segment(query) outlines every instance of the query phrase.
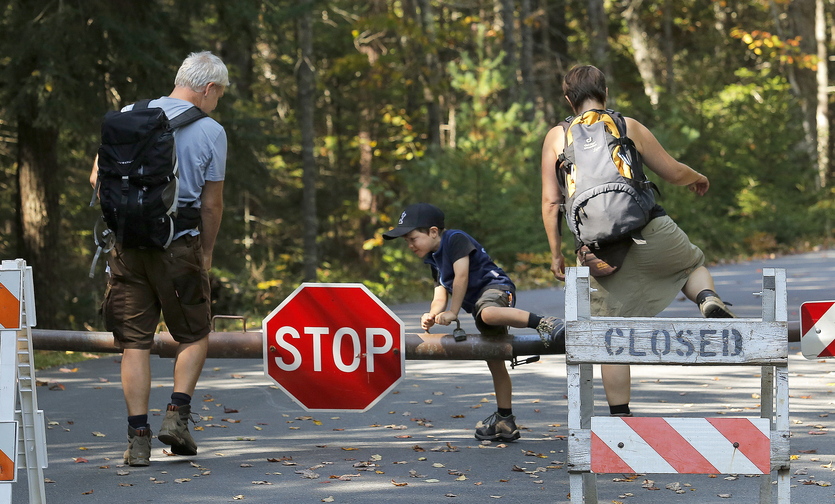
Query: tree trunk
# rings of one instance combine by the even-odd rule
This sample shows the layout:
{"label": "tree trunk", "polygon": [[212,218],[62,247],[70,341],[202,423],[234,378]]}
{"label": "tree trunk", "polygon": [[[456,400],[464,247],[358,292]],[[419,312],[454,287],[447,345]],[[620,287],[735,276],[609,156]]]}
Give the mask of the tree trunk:
{"label": "tree trunk", "polygon": [[437,94],[442,74],[436,47],[436,33],[434,17],[429,0],[417,0],[420,13],[420,21],[428,42],[423,48],[425,56],[425,64],[422,74],[424,100],[427,108],[427,131],[429,151],[439,151],[441,147],[441,108]]}
{"label": "tree trunk", "polygon": [[297,91],[299,122],[302,140],[303,191],[302,200],[303,240],[303,281],[313,281],[317,280],[318,254],[316,239],[318,234],[318,225],[316,195],[317,168],[314,152],[314,141],[315,137],[314,122],[315,101],[314,96],[315,87],[314,74],[312,19],[311,10],[314,4],[308,0],[300,0],[301,14],[297,22],[297,36],[300,59],[297,74]]}
{"label": "tree trunk", "polygon": [[608,26],[607,24],[608,20],[605,10],[604,0],[589,0],[587,4],[591,34],[591,50],[593,62],[606,76],[607,84],[610,89],[609,98],[609,107],[616,107],[615,98],[616,93],[613,92],[615,80],[612,69],[611,60],[609,53]]}
{"label": "tree trunk", "polygon": [[35,107],[31,106],[33,113],[18,118],[18,187],[19,253],[33,269],[34,285],[37,310],[38,326],[44,328],[62,328],[67,322],[61,318],[64,311],[62,295],[63,262],[60,256],[68,252],[61,248],[60,234],[61,214],[60,204],[61,186],[65,181],[60,173],[57,156],[58,128],[35,126]]}
{"label": "tree trunk", "polygon": [[816,115],[818,171],[818,177],[819,187],[823,188],[828,185],[829,163],[829,144],[830,126],[828,116],[828,57],[826,43],[826,15],[824,5],[824,0],[816,0],[815,33],[818,60],[816,73],[817,81],[817,98]]}
{"label": "tree trunk", "polygon": [[664,53],[666,65],[666,75],[665,84],[667,96],[671,97],[675,97],[674,58],[675,52],[674,48],[673,29],[673,10],[674,4],[673,0],[665,0],[664,5],[663,21],[664,39]]}
{"label": "tree trunk", "polygon": [[567,40],[568,29],[566,23],[565,0],[542,0],[541,7],[545,9],[545,13],[543,17],[541,46],[545,59],[543,83],[543,94],[545,98],[545,115],[549,124],[555,124],[560,118],[565,116],[568,109],[562,93],[562,82],[569,64]]}
{"label": "tree trunk", "polygon": [[659,88],[655,63],[658,59],[656,50],[653,45],[641,18],[641,12],[643,0],[631,0],[624,12],[633,49],[633,57],[643,82],[644,91],[654,109],[659,101]]}
{"label": "tree trunk", "polygon": [[525,120],[530,121],[534,119],[534,104],[536,97],[536,87],[534,83],[533,60],[533,35],[531,7],[531,0],[521,0],[520,20],[521,30],[521,49],[520,66],[522,82],[522,100],[529,105],[524,114]]}
{"label": "tree trunk", "polygon": [[515,17],[514,0],[500,0],[500,11],[503,36],[502,41],[502,49],[505,53],[503,62],[510,78],[508,91],[506,95],[508,101],[507,105],[517,101],[519,92],[518,88],[517,63],[517,49],[515,29]]}
{"label": "tree trunk", "polygon": [[[789,65],[789,79],[793,89],[799,99],[802,112],[805,137],[805,149],[817,165],[817,148],[816,105],[818,97],[817,90],[817,77],[813,70],[806,68],[800,68]],[[796,0],[790,3],[787,10],[791,36],[801,36],[799,49],[805,54],[817,54],[817,49],[815,41],[815,0]],[[816,183],[820,188],[821,181],[816,171]]]}

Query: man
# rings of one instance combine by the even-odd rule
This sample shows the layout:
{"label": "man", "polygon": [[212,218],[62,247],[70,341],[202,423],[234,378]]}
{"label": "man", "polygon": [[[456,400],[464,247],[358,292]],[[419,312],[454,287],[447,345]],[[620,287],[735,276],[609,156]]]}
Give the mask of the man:
{"label": "man", "polygon": [[[177,232],[167,250],[148,248],[123,248],[118,244],[112,249],[109,262],[110,276],[103,309],[107,327],[123,350],[121,380],[128,413],[128,448],[125,453],[125,462],[131,466],[148,466],[150,461],[151,430],[147,420],[151,380],[150,351],[161,310],[169,331],[179,344],[174,365],[174,388],[158,436],[159,440],[170,445],[174,455],[195,455],[197,446],[188,429],[191,407],[190,402],[206,358],[210,325],[210,290],[208,272],[212,263],[212,254],[221,221],[227,148],[226,134],[222,126],[208,116],[175,130],[179,175],[178,208],[183,209],[199,209],[200,225]],[[217,56],[206,51],[191,54],[184,60],[175,79],[175,86],[170,95],[151,101],[149,107],[161,108],[170,120],[194,106],[208,114],[213,111],[229,83],[227,67]],[[98,175],[98,156],[89,178],[95,188]]]}

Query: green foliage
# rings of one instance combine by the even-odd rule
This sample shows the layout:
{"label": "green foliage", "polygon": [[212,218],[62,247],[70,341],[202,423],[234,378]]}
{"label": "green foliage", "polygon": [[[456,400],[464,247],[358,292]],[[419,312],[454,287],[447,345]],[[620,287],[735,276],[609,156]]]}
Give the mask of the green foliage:
{"label": "green foliage", "polygon": [[[0,257],[17,257],[17,117],[32,115],[39,125],[59,128],[59,178],[66,183],[60,196],[64,272],[55,286],[63,298],[61,306],[40,307],[61,314],[67,328],[103,328],[97,312],[104,286],[103,264],[92,281],[86,278],[93,252],[91,229],[97,211],[86,206],[91,194],[87,179],[98,142],[99,117],[137,99],[167,94],[181,59],[193,50],[211,49],[224,57],[233,83],[214,115],[226,128],[229,144],[224,216],[212,270],[215,313],[263,317],[300,284],[302,276],[303,248],[301,125],[296,112],[297,20],[305,11],[313,14],[317,188],[319,281],[364,283],[387,302],[428,299],[432,286],[425,267],[400,241],[384,244],[381,235],[408,202],[429,201],[445,210],[449,226],[470,232],[522,286],[541,286],[553,284],[540,212],[540,147],[549,125],[543,117],[569,115],[557,81],[573,63],[587,63],[593,53],[585,2],[545,2],[529,20],[518,20],[518,28],[534,27],[534,103],[518,102],[521,70],[503,66],[502,33],[490,3],[431,3],[432,16],[423,16],[416,2],[348,2],[150,0],[146,2],[0,0],[0,191],[9,196],[0,201]],[[665,2],[645,1],[638,14],[650,40],[671,44],[672,60],[667,63],[664,50],[651,55],[661,88],[660,104],[652,105],[646,97],[620,2],[607,2],[611,93],[618,109],[648,125],[671,155],[709,176],[712,185],[705,198],[662,182],[662,205],[711,259],[776,252],[832,239],[835,192],[815,190],[815,171],[804,144],[800,106],[791,89],[787,65],[810,59],[796,53],[789,34],[778,52],[763,50],[780,30],[770,9],[785,9],[785,3],[692,0]],[[441,121],[442,146],[430,145],[432,121]],[[371,193],[370,209],[358,204],[361,185]],[[670,26],[665,27],[664,9],[673,8]],[[361,158],[367,145],[372,160]]]}

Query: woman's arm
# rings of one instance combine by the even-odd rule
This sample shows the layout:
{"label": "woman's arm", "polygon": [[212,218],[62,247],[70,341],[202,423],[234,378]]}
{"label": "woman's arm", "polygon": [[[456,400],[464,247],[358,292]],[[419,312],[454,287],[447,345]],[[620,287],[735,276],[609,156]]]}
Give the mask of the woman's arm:
{"label": "woman's arm", "polygon": [[562,202],[562,196],[559,188],[556,171],[556,165],[559,154],[563,151],[565,136],[565,132],[562,126],[556,126],[549,131],[543,143],[541,158],[541,178],[542,182],[541,209],[543,221],[550,249],[552,262],[550,268],[556,279],[565,280],[565,260],[561,251],[561,238],[558,227],[559,221],[559,207]]}
{"label": "woman's arm", "polygon": [[709,188],[709,181],[706,176],[694,170],[687,165],[676,160],[663,148],[651,131],[638,121],[631,118],[625,118],[627,126],[627,135],[635,144],[642,157],[645,166],[661,177],[665,181],[675,185],[688,186],[690,190],[700,195],[704,195]]}

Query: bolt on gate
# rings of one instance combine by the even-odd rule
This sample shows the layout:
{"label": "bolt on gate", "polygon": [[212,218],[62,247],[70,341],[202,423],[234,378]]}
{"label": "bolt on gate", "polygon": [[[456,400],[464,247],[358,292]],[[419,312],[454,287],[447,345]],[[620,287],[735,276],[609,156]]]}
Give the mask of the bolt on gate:
{"label": "bolt on gate", "polygon": [[[760,504],[772,502],[772,470],[777,471],[777,503],[790,504],[789,416],[786,273],[783,269],[763,268],[762,318],[712,319],[633,318],[591,317],[588,267],[568,268],[566,280],[566,355],[568,390],[568,466],[572,504],[597,503],[596,474],[621,473],[756,474],[761,474]],[[761,366],[760,417],[720,418],[593,417],[593,364],[685,365],[690,366],[721,365]]]}

